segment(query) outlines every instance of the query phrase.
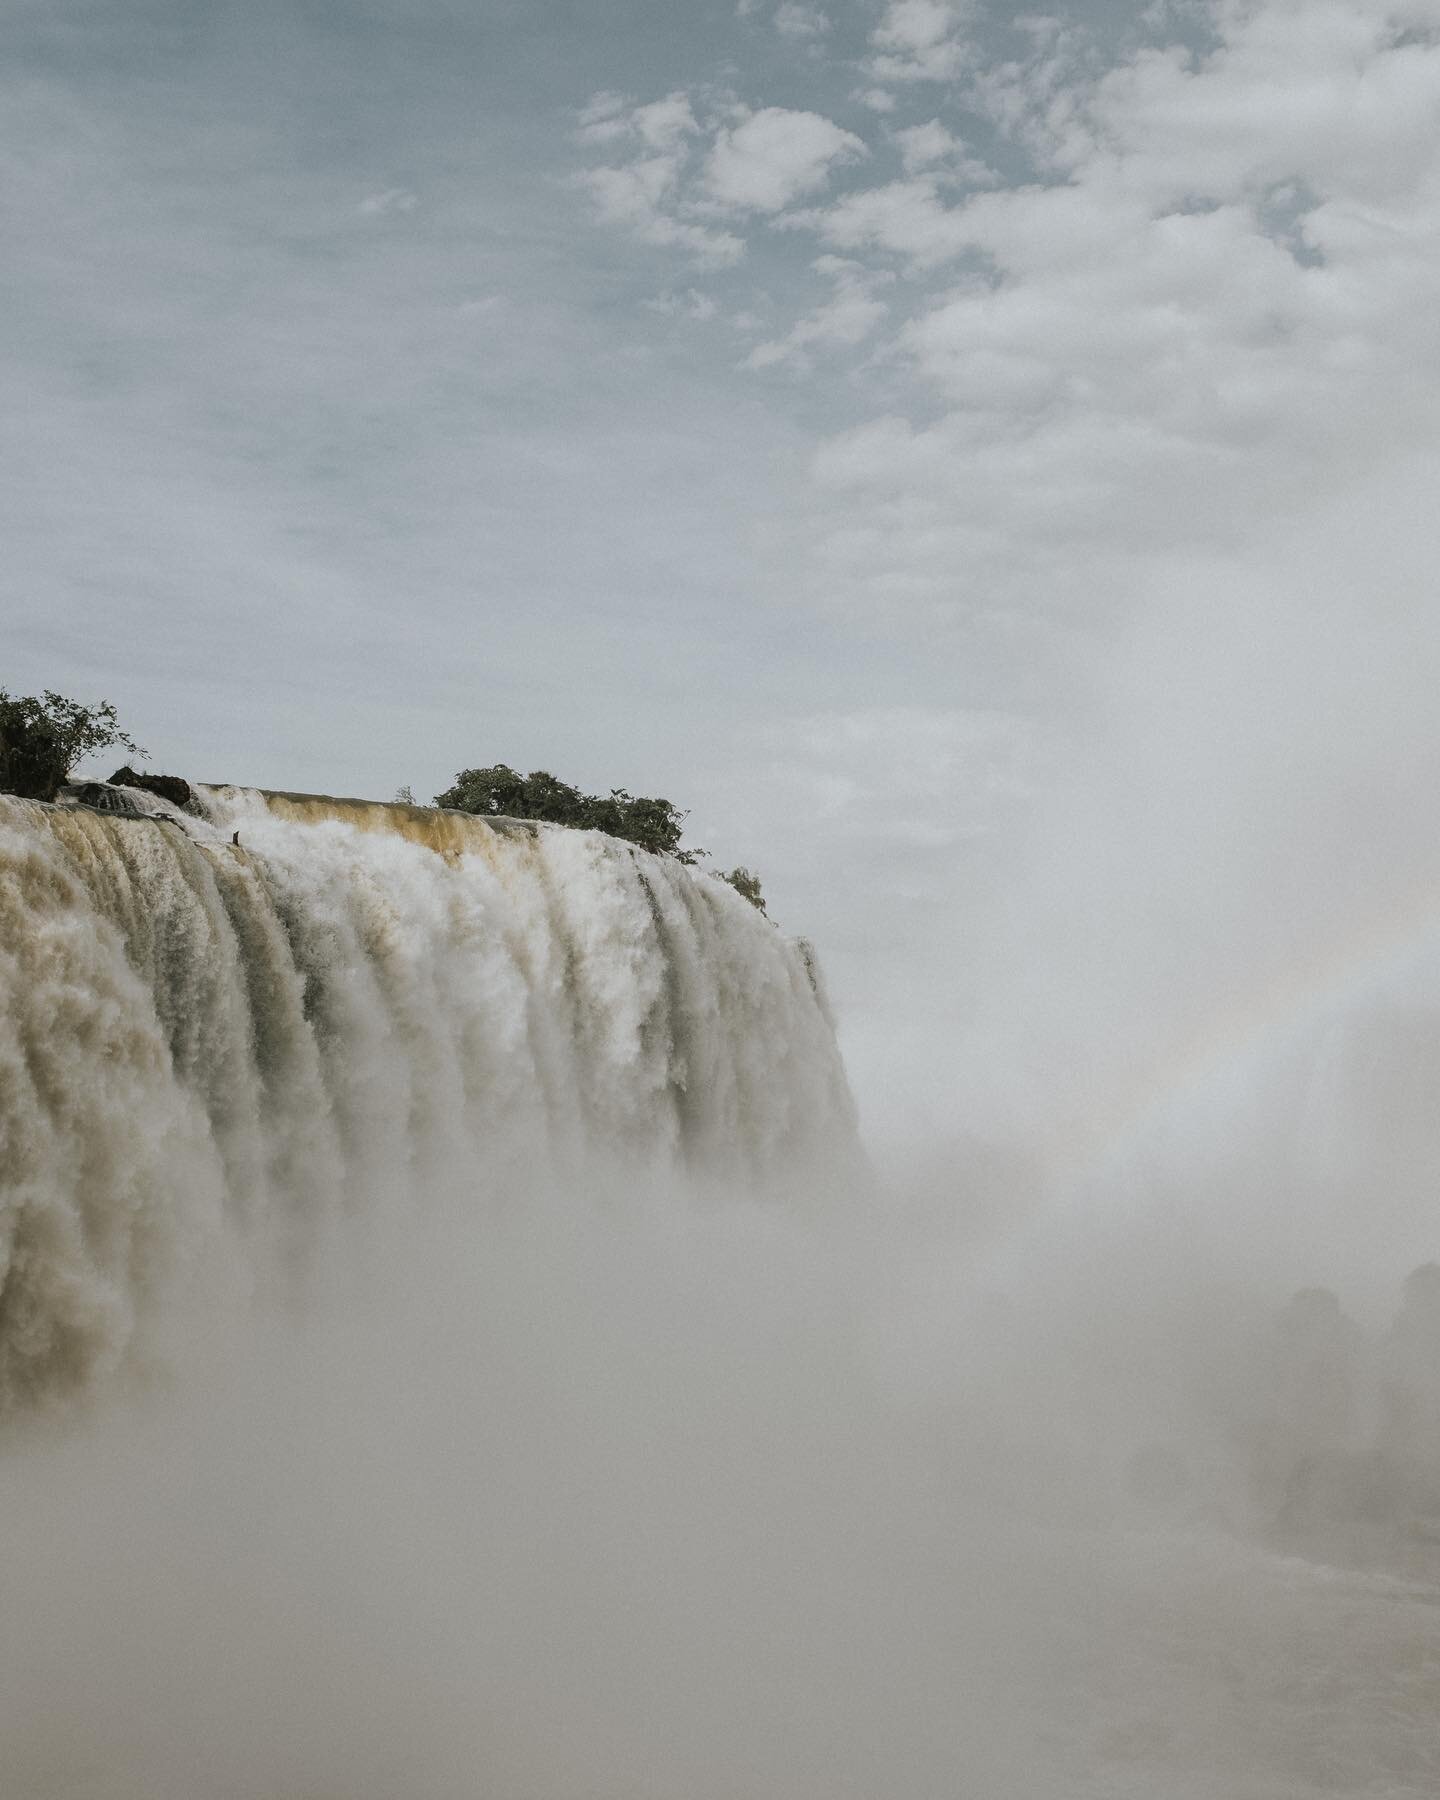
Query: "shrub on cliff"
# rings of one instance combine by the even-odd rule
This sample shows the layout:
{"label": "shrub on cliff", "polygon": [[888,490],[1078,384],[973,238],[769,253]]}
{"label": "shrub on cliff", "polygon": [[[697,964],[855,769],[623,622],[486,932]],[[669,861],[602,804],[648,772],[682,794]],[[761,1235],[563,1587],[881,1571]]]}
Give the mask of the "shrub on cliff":
{"label": "shrub on cliff", "polygon": [[14,696],[0,688],[0,790],[39,800],[52,800],[77,763],[89,755],[118,746],[142,757],[147,755],[119,725],[116,709],[108,701],[89,706],[47,690],[40,696]]}
{"label": "shrub on cliff", "polygon": [[719,871],[720,877],[753,906],[763,914],[767,912],[766,903],[762,895],[760,879],[755,873],[743,867],[737,867],[728,872]]}
{"label": "shrub on cliff", "polygon": [[[436,805],[482,816],[535,819],[582,829],[594,829],[691,866],[709,853],[700,848],[684,849],[679,846],[686,814],[664,798],[634,796],[620,788],[604,796],[588,795],[544,770],[522,775],[504,764],[458,772],[453,787],[436,797]],[[767,914],[759,878],[750,870],[739,867],[717,874],[763,914]]]}
{"label": "shrub on cliff", "polygon": [[685,815],[666,799],[632,795],[624,789],[611,790],[607,796],[588,795],[543,770],[523,776],[504,764],[458,772],[453,787],[436,797],[436,805],[482,816],[502,816],[541,820],[582,829],[594,829],[692,865],[707,852],[679,847]]}

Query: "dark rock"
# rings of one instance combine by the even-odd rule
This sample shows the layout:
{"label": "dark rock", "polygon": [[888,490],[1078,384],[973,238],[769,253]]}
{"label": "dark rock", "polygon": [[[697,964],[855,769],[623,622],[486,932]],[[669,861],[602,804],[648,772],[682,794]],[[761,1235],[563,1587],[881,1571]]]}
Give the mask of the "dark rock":
{"label": "dark rock", "polygon": [[132,787],[152,794],[180,807],[188,806],[192,797],[191,785],[181,777],[136,772],[130,765],[124,765],[110,777],[111,784]]}

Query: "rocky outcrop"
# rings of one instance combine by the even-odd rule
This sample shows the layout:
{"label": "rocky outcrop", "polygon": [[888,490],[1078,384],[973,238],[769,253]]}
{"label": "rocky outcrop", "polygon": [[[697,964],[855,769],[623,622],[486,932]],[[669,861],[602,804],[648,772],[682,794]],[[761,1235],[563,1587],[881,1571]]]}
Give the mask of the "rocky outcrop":
{"label": "rocky outcrop", "polygon": [[181,777],[136,772],[130,765],[124,765],[109,778],[111,784],[136,788],[154,795],[178,807],[188,807],[192,797],[191,785]]}

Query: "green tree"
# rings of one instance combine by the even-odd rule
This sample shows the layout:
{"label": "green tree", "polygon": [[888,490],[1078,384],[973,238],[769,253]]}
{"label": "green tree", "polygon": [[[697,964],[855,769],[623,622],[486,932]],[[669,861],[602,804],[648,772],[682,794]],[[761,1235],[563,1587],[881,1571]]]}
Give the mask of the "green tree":
{"label": "green tree", "polygon": [[[594,829],[691,866],[708,854],[702,849],[679,846],[686,814],[664,798],[635,796],[623,789],[613,789],[605,796],[588,795],[544,770],[522,775],[505,764],[458,772],[452,787],[436,797],[436,805],[481,816],[535,819],[582,829]],[[744,867],[719,875],[764,916],[766,908],[758,876]]]}
{"label": "green tree", "polygon": [[48,690],[41,696],[14,696],[0,688],[0,790],[39,800],[52,800],[77,763],[90,754],[118,746],[142,757],[147,755],[119,725],[116,709],[108,701],[89,706]]}
{"label": "green tree", "polygon": [[544,770],[522,775],[505,764],[459,772],[452,787],[436,797],[436,805],[482,816],[502,816],[541,820],[577,828],[598,830],[659,854],[669,855],[686,864],[693,864],[706,854],[703,850],[679,846],[686,815],[665,798],[632,795],[624,789],[614,789],[606,796],[588,795]]}
{"label": "green tree", "polygon": [[720,872],[721,878],[763,915],[767,914],[766,903],[762,895],[760,878],[753,872],[743,867],[737,867],[728,872]]}

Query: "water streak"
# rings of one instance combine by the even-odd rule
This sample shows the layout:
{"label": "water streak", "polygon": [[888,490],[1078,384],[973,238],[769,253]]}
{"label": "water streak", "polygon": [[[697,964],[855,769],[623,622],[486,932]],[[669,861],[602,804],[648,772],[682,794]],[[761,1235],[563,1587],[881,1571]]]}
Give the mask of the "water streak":
{"label": "water streak", "polygon": [[349,1214],[404,1213],[440,1191],[483,1206],[540,1184],[574,1183],[599,1163],[754,1192],[820,1165],[839,1176],[856,1165],[853,1111],[814,960],[719,881],[595,834],[410,807],[216,787],[197,790],[197,815],[180,818],[145,794],[122,789],[130,813],[0,799],[0,1410],[91,1385],[147,1354],[148,1326],[213,1265],[295,1265]]}

